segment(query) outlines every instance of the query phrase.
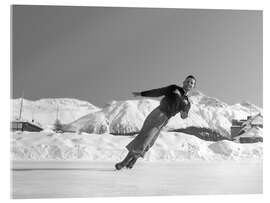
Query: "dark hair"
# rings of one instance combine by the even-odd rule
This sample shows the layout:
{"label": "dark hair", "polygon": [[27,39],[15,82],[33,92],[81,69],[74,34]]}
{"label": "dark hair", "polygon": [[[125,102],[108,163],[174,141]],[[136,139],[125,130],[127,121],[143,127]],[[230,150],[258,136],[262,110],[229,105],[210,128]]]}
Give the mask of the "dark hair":
{"label": "dark hair", "polygon": [[190,78],[195,80],[196,81],[197,81],[196,78],[192,75],[190,75],[186,77],[186,79]]}

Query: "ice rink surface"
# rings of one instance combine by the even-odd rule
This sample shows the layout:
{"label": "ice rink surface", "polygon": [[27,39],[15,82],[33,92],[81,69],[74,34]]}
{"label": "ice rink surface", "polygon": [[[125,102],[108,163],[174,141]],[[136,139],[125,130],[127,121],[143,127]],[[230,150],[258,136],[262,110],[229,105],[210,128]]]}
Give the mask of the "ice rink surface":
{"label": "ice rink surface", "polygon": [[76,161],[16,161],[11,164],[12,193],[11,197],[16,199],[23,198],[55,198],[104,197],[127,196],[186,195],[201,195],[224,194],[258,194],[262,193],[263,177],[262,164],[262,160],[228,161],[189,161],[167,162],[147,162],[139,160],[132,170],[124,169],[118,172],[114,168],[114,162],[98,162]]}

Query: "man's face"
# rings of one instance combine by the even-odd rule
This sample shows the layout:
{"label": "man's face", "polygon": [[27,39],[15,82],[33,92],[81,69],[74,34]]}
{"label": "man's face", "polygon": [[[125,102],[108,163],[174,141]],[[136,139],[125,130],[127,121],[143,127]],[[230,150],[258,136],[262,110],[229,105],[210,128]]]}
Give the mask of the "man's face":
{"label": "man's face", "polygon": [[194,79],[190,78],[186,78],[183,83],[183,88],[186,89],[184,90],[188,92],[194,88],[195,86],[196,81]]}

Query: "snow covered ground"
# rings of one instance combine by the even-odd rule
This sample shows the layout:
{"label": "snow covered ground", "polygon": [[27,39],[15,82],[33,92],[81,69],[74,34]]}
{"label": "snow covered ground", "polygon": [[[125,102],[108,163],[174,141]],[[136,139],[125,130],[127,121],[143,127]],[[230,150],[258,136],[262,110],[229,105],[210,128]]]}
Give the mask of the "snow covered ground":
{"label": "snow covered ground", "polygon": [[[120,101],[113,101],[100,108],[86,102],[73,99],[43,99],[35,101],[24,100],[22,116],[23,120],[29,120],[34,119],[40,123],[45,130],[41,132],[11,132],[11,140],[12,178],[13,185],[12,189],[14,198],[46,198],[69,197],[120,196],[165,195],[225,194],[249,194],[262,193],[262,171],[263,143],[243,144],[226,140],[215,142],[205,141],[194,136],[178,132],[169,132],[165,130],[183,128],[191,126],[204,127],[218,131],[224,136],[230,137],[230,128],[232,119],[246,119],[247,116],[261,114],[262,110],[254,105],[244,102],[230,106],[220,101],[197,92],[191,96],[192,106],[188,119],[183,120],[177,115],[172,118],[153,146],[146,155],[144,159],[139,159],[133,170],[114,171],[114,164],[124,158],[127,152],[125,146],[134,138],[130,136],[115,136],[109,133],[127,133],[139,130],[146,116],[158,105],[158,101],[148,99]],[[62,123],[70,123],[66,127],[75,132],[56,133],[51,130],[55,121],[57,109],[59,109],[59,118]],[[20,100],[13,100],[13,109],[12,120],[19,116]],[[263,130],[250,128],[245,131],[245,135],[263,136]]]}
{"label": "snow covered ground", "polygon": [[155,144],[146,155],[145,159],[139,159],[132,170],[125,169],[120,171],[114,170],[114,164],[127,154],[125,146],[133,137],[121,136],[114,136],[110,134],[86,134],[66,133],[60,134],[44,131],[42,132],[15,132],[12,137],[12,198],[54,198],[112,196],[134,196],[157,195],[240,194],[253,194],[262,193],[262,143],[246,144],[241,144],[230,141],[208,142],[187,134],[163,131]]}
{"label": "snow covered ground", "polygon": [[13,163],[12,198],[48,198],[103,197],[126,196],[183,195],[198,195],[221,194],[258,194],[262,193],[262,161],[190,161],[168,162],[144,162],[140,160],[132,170],[115,171],[113,167],[114,162],[50,161],[22,161],[17,161]]}
{"label": "snow covered ground", "polygon": [[[127,151],[124,147],[134,138],[130,136],[115,136],[110,134],[64,133],[62,134],[49,131],[35,132],[21,132],[17,131],[12,134],[11,141],[11,154],[13,160],[76,160],[99,161],[119,161],[126,155]],[[146,161],[171,161],[194,160],[229,160],[262,159],[263,151],[263,143],[244,144],[236,143],[232,141],[225,140],[216,142],[204,141],[194,136],[183,133],[175,132],[168,132],[162,131],[156,142],[146,155],[144,159]]]}
{"label": "snow covered ground", "polygon": [[139,159],[137,163],[132,170],[114,171],[114,164],[125,156],[127,152],[124,146],[133,138],[126,136],[114,136],[110,134],[65,133],[61,134],[47,131],[41,132],[13,132],[11,141],[12,169],[12,198],[54,198],[110,196],[134,196],[157,195],[179,195],[212,194],[249,194],[262,193],[262,143],[246,144],[241,144],[230,141],[209,142],[187,134],[163,131],[155,144],[146,155],[145,159]]}

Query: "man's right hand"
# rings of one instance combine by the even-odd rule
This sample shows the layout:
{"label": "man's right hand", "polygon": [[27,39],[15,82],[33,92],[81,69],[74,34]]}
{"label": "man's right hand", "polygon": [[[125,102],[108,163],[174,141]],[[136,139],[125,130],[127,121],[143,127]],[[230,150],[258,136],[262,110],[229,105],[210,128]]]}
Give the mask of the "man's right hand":
{"label": "man's right hand", "polygon": [[141,93],[139,92],[132,92],[132,93],[134,97],[139,96],[141,96]]}

